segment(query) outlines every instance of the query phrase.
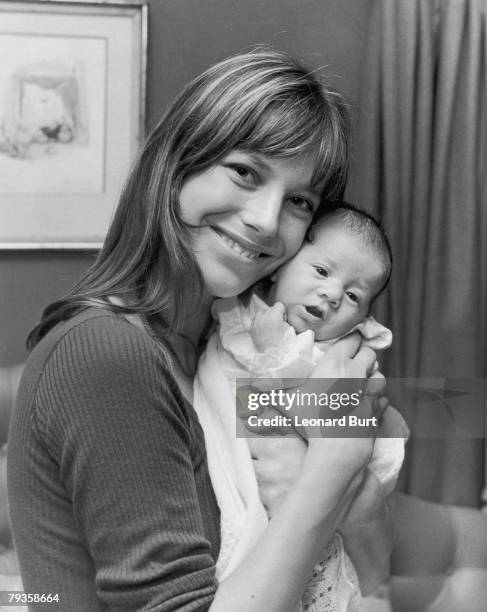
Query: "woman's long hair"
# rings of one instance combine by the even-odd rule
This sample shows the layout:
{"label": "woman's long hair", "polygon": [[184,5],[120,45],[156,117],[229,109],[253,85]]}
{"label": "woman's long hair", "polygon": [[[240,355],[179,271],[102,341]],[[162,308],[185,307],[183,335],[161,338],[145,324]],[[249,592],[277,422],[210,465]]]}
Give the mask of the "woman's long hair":
{"label": "woman's long hair", "polygon": [[[171,330],[177,331],[192,307],[196,310],[202,287],[202,279],[192,251],[188,230],[181,218],[179,207],[179,193],[184,180],[216,163],[234,149],[257,152],[264,155],[287,158],[313,152],[315,161],[313,184],[321,189],[325,201],[339,199],[343,193],[348,163],[348,116],[340,95],[323,86],[312,73],[285,54],[274,50],[257,49],[251,52],[232,57],[213,66],[186,86],[151,133],[132,167],[102,248],[95,263],[67,295],[46,308],[41,321],[30,334],[27,345],[31,348],[57,323],[84,308],[97,305],[129,313],[137,313],[149,318],[156,316]],[[119,297],[125,306],[116,306],[107,301],[108,296]]]}

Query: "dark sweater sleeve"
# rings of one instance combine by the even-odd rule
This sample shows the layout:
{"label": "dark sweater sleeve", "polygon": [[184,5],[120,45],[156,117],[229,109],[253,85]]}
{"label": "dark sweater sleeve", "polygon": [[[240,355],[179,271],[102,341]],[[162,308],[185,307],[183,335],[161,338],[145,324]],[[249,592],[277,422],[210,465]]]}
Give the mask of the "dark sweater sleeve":
{"label": "dark sweater sleeve", "polygon": [[90,555],[94,559],[97,595],[110,610],[207,611],[216,590],[214,563],[204,529],[195,483],[194,465],[198,452],[204,460],[204,449],[194,447],[190,418],[159,346],[143,331],[121,318],[99,317],[74,327],[58,343],[47,362],[38,387],[36,402],[36,419],[38,431],[54,461],[59,464],[59,473],[71,499],[75,523]]}

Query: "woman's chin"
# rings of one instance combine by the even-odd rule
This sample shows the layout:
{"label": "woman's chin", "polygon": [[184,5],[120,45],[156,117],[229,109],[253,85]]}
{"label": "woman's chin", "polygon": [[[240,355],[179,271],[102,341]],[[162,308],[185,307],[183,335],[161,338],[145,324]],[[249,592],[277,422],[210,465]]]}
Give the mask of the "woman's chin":
{"label": "woman's chin", "polygon": [[217,287],[211,289],[210,293],[214,299],[219,298],[227,298],[236,297],[248,288],[247,286],[238,287],[236,286],[221,287],[221,284]]}
{"label": "woman's chin", "polygon": [[206,283],[206,291],[215,298],[224,298],[235,297],[250,287],[256,281],[250,282],[245,282],[241,280],[233,279],[224,279],[214,280],[208,279]]}

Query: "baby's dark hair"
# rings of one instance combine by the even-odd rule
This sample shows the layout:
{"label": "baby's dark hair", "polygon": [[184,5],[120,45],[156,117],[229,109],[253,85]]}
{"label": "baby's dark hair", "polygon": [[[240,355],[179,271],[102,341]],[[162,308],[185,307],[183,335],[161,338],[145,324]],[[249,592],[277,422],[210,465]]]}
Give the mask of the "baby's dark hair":
{"label": "baby's dark hair", "polygon": [[327,204],[329,206],[322,206],[323,213],[315,216],[314,223],[309,232],[328,219],[338,219],[340,223],[347,229],[356,235],[363,241],[364,245],[371,248],[378,254],[385,267],[384,282],[381,288],[374,297],[374,300],[385,289],[390,279],[392,268],[393,257],[389,239],[381,223],[370,213],[354,205],[344,201],[338,201]]}

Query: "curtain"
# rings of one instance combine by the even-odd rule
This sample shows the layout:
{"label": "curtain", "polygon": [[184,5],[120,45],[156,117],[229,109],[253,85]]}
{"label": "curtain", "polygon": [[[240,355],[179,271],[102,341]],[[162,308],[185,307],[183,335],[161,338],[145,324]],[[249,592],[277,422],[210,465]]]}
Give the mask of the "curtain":
{"label": "curtain", "polygon": [[[485,377],[487,366],[486,350],[487,330],[487,145],[486,44],[487,0],[374,0],[358,110],[357,136],[347,199],[366,208],[381,218],[391,241],[394,259],[391,286],[378,305],[377,315],[394,331],[394,345],[383,358],[387,375],[397,377]],[[403,490],[425,498],[452,503],[478,505],[484,480],[484,440],[411,439],[401,480]],[[420,429],[432,416],[409,406],[414,428]]]}

